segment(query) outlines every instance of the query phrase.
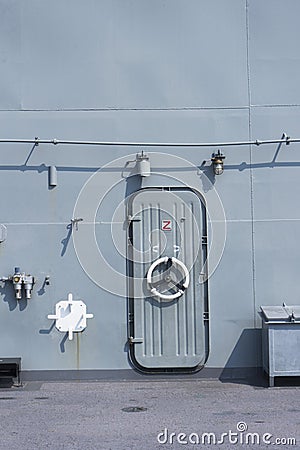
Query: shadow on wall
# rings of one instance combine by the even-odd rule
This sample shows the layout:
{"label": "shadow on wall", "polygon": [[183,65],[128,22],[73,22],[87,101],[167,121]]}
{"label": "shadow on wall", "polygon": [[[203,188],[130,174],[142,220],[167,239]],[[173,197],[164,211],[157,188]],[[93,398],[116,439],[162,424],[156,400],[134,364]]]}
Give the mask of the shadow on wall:
{"label": "shadow on wall", "polygon": [[203,190],[205,193],[212,189],[215,183],[215,175],[211,163],[207,161],[203,161],[201,165],[199,166],[198,167],[198,175],[199,175],[202,182],[202,186]]}
{"label": "shadow on wall", "polygon": [[27,299],[23,298],[19,300],[18,301],[15,297],[15,293],[12,282],[6,282],[1,284],[0,288],[0,295],[2,296],[4,303],[5,301],[8,305],[9,311],[13,311],[18,307],[20,311],[22,311],[26,309],[27,305]]}
{"label": "shadow on wall", "polygon": [[262,368],[262,354],[261,350],[262,346],[262,336],[261,329],[244,329],[241,334],[219,378],[221,382],[244,384],[262,387],[267,387],[268,385],[267,379],[264,376]]}
{"label": "shadow on wall", "polygon": [[61,254],[61,258],[65,254],[71,237],[73,229],[72,224],[73,223],[71,223],[66,226],[67,232],[67,233],[66,237],[61,240],[62,247]]}
{"label": "shadow on wall", "polygon": [[[50,335],[53,330],[54,330],[56,322],[53,319],[52,323],[49,328],[45,329],[40,329],[39,332],[40,335]],[[61,353],[65,353],[66,352],[65,343],[67,341],[68,337],[68,333],[64,333],[63,337],[59,344],[60,349]]]}

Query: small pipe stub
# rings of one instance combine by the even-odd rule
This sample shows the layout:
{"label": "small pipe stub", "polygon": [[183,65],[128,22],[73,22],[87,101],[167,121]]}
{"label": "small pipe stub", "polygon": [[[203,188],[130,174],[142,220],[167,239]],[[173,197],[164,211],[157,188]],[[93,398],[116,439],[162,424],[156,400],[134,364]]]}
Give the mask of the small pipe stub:
{"label": "small pipe stub", "polygon": [[52,165],[53,166],[49,166],[48,172],[49,176],[49,186],[52,187],[56,187],[57,185],[57,170],[56,166]]}

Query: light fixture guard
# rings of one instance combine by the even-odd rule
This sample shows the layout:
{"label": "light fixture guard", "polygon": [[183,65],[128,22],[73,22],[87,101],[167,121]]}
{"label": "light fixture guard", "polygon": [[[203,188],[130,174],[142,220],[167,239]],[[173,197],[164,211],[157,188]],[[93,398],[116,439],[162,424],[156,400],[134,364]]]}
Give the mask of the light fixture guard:
{"label": "light fixture guard", "polygon": [[216,175],[220,175],[223,173],[224,169],[224,164],[223,160],[225,159],[225,156],[219,149],[217,153],[213,153],[211,160],[212,162],[214,173]]}

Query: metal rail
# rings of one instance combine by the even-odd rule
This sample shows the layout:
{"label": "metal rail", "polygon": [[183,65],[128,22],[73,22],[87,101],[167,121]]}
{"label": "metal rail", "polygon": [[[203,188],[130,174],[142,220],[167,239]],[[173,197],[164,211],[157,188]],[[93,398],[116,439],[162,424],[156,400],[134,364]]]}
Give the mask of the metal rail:
{"label": "metal rail", "polygon": [[171,142],[135,142],[101,141],[81,141],[77,140],[41,139],[37,137],[34,139],[0,139],[0,144],[5,143],[13,143],[20,144],[22,143],[33,144],[37,146],[40,144],[65,145],[83,145],[106,146],[117,146],[140,147],[213,147],[236,146],[241,146],[254,145],[258,146],[268,144],[284,144],[288,145],[291,143],[295,143],[300,142],[300,138],[291,138],[284,132],[281,139],[263,140],[242,141],[224,142],[196,143],[194,142],[177,143]]}

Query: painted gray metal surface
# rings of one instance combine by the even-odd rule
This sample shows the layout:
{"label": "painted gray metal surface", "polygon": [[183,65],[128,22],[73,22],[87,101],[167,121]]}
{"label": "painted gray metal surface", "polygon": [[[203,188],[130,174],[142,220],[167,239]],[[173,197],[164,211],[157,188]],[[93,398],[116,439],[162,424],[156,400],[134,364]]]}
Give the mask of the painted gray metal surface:
{"label": "painted gray metal surface", "polygon": [[[8,55],[4,64],[8,78],[12,71],[17,78],[11,87],[11,97],[3,90],[3,108],[41,109],[140,108],[167,108],[208,106],[225,107],[230,103],[245,106],[247,99],[246,35],[243,31],[245,16],[244,4],[238,0],[229,0],[226,4],[220,0],[181,2],[142,1],[124,2],[119,0],[103,1],[89,0],[83,3],[79,0],[70,3],[54,1],[51,6],[46,2],[33,1],[25,5],[19,1],[2,0],[3,19],[13,26],[3,28],[4,45],[8,42]],[[14,73],[21,65],[21,74]],[[220,62],[224,65],[220,71]]]}
{"label": "painted gray metal surface", "polygon": [[[299,33],[297,24],[298,8],[297,0],[287,0],[286,2],[279,0],[267,0],[263,2],[256,0],[249,0],[248,4],[249,16],[249,31],[250,35],[249,44],[249,64],[251,101],[252,105],[258,106],[267,105],[299,105],[300,101],[300,90],[297,81],[300,72],[298,47]],[[288,13],[289,18],[288,22],[282,21],[282,17]]]}
{"label": "painted gray metal surface", "polygon": [[[206,142],[280,138],[284,131],[293,136],[299,135],[299,87],[297,82],[300,65],[297,45],[300,31],[295,21],[300,12],[298,0],[281,1],[235,0],[167,1],[91,0],[84,2],[22,0],[0,0],[0,138],[46,138],[119,141]],[[1,286],[0,319],[0,357],[21,357],[24,370],[128,369],[128,310],[126,277],[117,283],[124,296],[118,295],[98,286],[80,264],[73,241],[82,236],[89,225],[79,223],[79,230],[71,229],[75,205],[83,186],[96,171],[117,158],[124,158],[121,166],[105,169],[94,185],[95,191],[100,193],[108,179],[117,183],[107,194],[96,216],[95,234],[99,248],[115,270],[126,275],[126,259],[120,257],[111,237],[111,224],[115,209],[125,198],[142,187],[177,186],[191,182],[209,203],[215,189],[220,197],[226,216],[227,236],[223,256],[209,280],[210,334],[210,354],[206,368],[261,367],[261,321],[258,315],[260,305],[298,303],[299,207],[298,209],[300,144],[225,148],[225,170],[223,176],[213,177],[210,165],[211,149],[155,149],[163,155],[180,156],[195,166],[191,171],[184,162],[180,170],[169,168],[167,175],[175,175],[185,182],[176,181],[165,176],[167,165],[159,166],[157,157],[152,155],[152,164],[159,169],[141,183],[123,177],[125,162],[134,159],[135,149],[125,148],[71,147],[0,144],[1,223],[7,227],[7,238],[0,246],[0,276],[11,275],[16,265],[37,278],[31,301],[16,303],[11,285]],[[71,291],[76,299],[83,299],[94,316],[83,333],[70,342],[53,327],[47,317],[54,309],[55,303],[67,297]],[[57,167],[57,187],[48,188],[48,166]],[[126,248],[127,227],[117,233]],[[43,286],[46,275],[50,275],[50,286]]]}

